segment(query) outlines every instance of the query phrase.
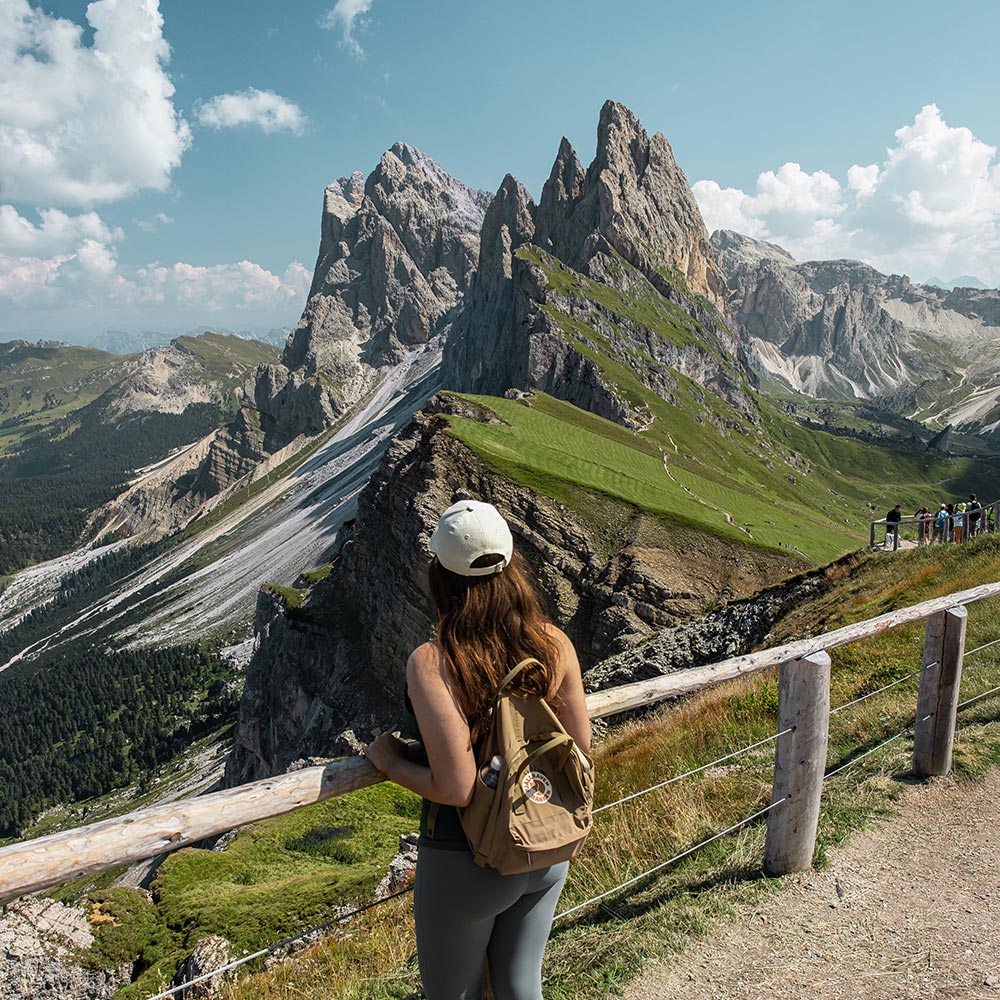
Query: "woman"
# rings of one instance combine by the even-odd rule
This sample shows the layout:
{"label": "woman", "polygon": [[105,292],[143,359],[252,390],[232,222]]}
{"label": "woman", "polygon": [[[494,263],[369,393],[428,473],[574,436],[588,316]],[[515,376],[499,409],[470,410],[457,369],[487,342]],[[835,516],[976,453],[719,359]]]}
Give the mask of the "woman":
{"label": "woman", "polygon": [[477,778],[477,746],[487,729],[489,709],[501,679],[514,665],[531,656],[541,662],[522,673],[518,693],[545,696],[565,728],[584,752],[590,749],[590,727],[578,658],[568,637],[542,614],[537,596],[527,580],[506,521],[492,505],[471,500],[458,502],[445,510],[431,539],[430,590],[438,617],[437,638],[414,649],[406,665],[408,734],[420,739],[424,753],[419,760],[409,760],[404,743],[385,733],[366,748],[368,760],[391,780],[423,796],[414,903],[418,957],[427,1000],[475,1000],[480,997],[484,959],[489,958],[491,985],[498,1000],[541,1000],[541,963],[554,912],[566,876],[567,862],[524,874],[507,876],[475,864],[462,831],[457,808],[469,804]]}

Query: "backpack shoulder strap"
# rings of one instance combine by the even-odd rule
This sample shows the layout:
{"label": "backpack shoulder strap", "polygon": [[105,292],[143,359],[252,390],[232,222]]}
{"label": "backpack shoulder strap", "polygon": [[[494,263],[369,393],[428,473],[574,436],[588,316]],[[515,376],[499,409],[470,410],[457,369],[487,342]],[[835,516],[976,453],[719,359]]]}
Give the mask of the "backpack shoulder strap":
{"label": "backpack shoulder strap", "polygon": [[511,682],[528,666],[532,664],[541,664],[537,658],[529,657],[521,661],[507,673],[498,686],[496,696],[498,699]]}

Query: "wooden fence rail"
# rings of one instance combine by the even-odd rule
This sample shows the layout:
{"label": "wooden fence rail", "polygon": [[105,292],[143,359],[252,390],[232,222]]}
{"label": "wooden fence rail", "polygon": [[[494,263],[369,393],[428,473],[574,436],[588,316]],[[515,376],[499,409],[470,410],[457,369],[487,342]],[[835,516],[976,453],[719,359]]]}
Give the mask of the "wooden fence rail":
{"label": "wooden fence rail", "polygon": [[[826,737],[829,720],[829,650],[919,620],[928,619],[917,723],[914,768],[920,775],[946,773],[950,765],[966,620],[964,605],[1000,595],[1000,581],[903,608],[814,637],[674,674],[587,695],[590,718],[609,717],[780,664],[778,733],[776,748],[776,777],[772,801],[782,803],[768,814],[767,873],[777,875],[811,865],[826,754]],[[91,825],[0,848],[0,902],[117,865],[142,860],[221,834],[241,825],[274,816],[385,780],[365,759],[356,757],[312,767],[195,798],[157,805]]]}

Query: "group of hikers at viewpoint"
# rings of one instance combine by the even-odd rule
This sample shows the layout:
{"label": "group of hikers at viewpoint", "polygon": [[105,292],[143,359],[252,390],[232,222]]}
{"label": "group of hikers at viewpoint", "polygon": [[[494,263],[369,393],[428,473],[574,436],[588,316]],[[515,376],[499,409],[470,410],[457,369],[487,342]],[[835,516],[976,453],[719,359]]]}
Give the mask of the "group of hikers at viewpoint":
{"label": "group of hikers at viewpoint", "polygon": [[[917,527],[917,545],[922,546],[935,543],[962,542],[983,533],[995,531],[996,504],[983,505],[974,493],[970,493],[968,501],[954,503],[941,503],[937,512],[932,514],[927,506],[920,507],[905,523],[915,523]],[[884,520],[886,529],[885,544],[898,547],[900,524],[904,522],[901,504],[897,504],[886,515]]]}

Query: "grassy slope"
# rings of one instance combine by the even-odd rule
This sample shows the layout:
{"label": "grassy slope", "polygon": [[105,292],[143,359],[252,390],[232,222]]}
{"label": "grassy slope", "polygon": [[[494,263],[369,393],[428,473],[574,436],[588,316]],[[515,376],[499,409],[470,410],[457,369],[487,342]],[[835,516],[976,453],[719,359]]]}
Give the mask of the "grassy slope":
{"label": "grassy slope", "polygon": [[[765,411],[765,425],[773,438],[809,461],[810,470],[774,460],[775,450],[737,433],[727,439],[708,421],[699,422],[684,407],[671,407],[647,392],[647,401],[656,416],[648,431],[634,432],[545,395],[536,393],[528,406],[524,402],[486,397],[470,397],[502,419],[500,423],[481,423],[462,417],[450,417],[451,432],[502,473],[564,503],[575,505],[573,485],[621,499],[672,521],[710,532],[728,540],[775,548],[795,546],[811,564],[824,563],[866,542],[869,521],[897,501],[913,507],[978,486],[979,492],[1000,495],[996,474],[968,459],[920,458],[805,429],[772,411]],[[683,387],[695,398],[701,389],[692,383]],[[723,511],[730,512],[736,524],[728,524]]]}
{"label": "grassy slope", "polygon": [[25,436],[64,417],[73,410],[93,401],[121,378],[121,358],[110,353],[89,348],[68,345],[54,348],[32,346],[9,349],[9,345],[0,345],[0,455],[16,446]]}
{"label": "grassy slope", "polygon": [[[483,424],[460,417],[451,418],[451,431],[505,475],[574,506],[573,486],[596,491],[726,539],[776,549],[791,547],[812,565],[824,562],[867,542],[868,522],[899,501],[908,511],[970,492],[1000,498],[1000,472],[994,462],[905,453],[804,427],[758,397],[760,423],[756,425],[724,401],[680,373],[670,372],[675,387],[668,401],[650,390],[638,376],[651,360],[625,336],[610,340],[582,319],[597,309],[613,330],[626,321],[679,348],[699,342],[707,353],[721,358],[718,342],[687,314],[661,296],[623,260],[611,262],[626,277],[627,292],[590,280],[534,246],[525,246],[517,254],[541,268],[560,305],[543,306],[558,333],[599,367],[605,380],[632,405],[652,416],[647,430],[636,433],[538,393],[529,406],[519,401],[476,397],[476,401],[502,418],[500,424]],[[735,381],[742,379],[733,361],[721,359]]]}

